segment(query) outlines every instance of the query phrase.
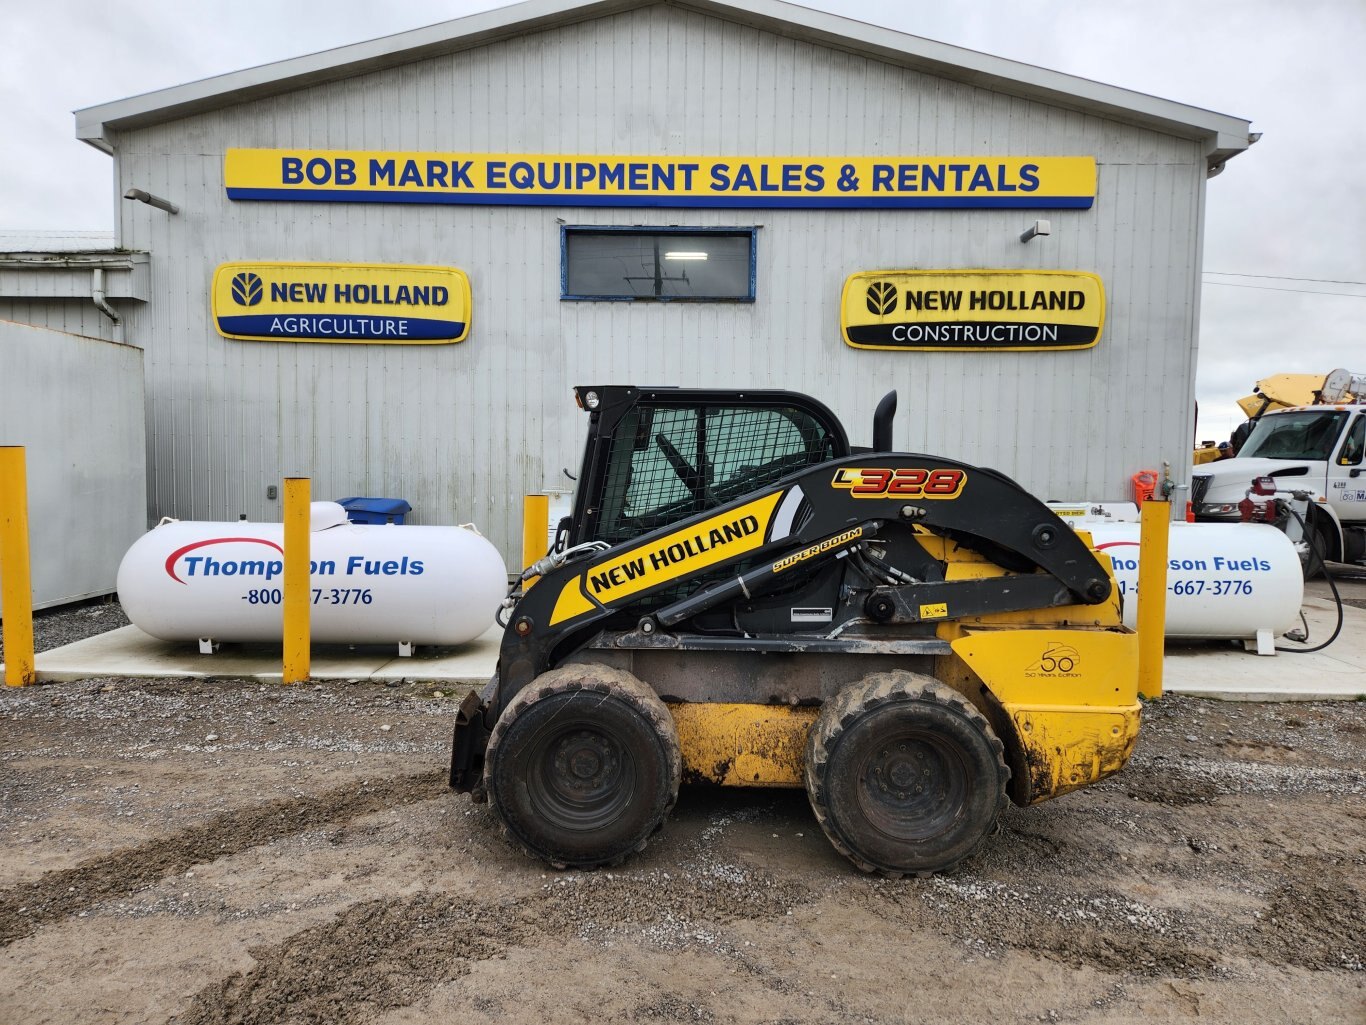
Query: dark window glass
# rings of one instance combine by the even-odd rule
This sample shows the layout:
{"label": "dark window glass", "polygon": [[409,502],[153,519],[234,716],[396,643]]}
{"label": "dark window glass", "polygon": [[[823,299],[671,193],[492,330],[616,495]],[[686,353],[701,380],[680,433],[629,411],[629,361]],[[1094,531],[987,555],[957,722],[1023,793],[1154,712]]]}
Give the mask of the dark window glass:
{"label": "dark window glass", "polygon": [[822,426],[804,410],[785,408],[750,409],[712,406],[684,408],[638,406],[623,420],[613,440],[596,539],[616,544],[712,507],[734,501],[805,467],[831,459],[834,442]]}
{"label": "dark window glass", "polygon": [[1366,452],[1366,415],[1358,415],[1352,425],[1343,444],[1338,460],[1339,465],[1350,466],[1360,465]]}
{"label": "dark window glass", "polygon": [[1264,416],[1259,421],[1239,453],[1241,457],[1305,460],[1327,460],[1349,415],[1345,412],[1306,411],[1301,412],[1281,413]]}
{"label": "dark window glass", "polygon": [[753,300],[754,233],[751,229],[721,231],[638,229],[613,230],[565,228],[563,239],[563,298],[575,299],[640,300]]}

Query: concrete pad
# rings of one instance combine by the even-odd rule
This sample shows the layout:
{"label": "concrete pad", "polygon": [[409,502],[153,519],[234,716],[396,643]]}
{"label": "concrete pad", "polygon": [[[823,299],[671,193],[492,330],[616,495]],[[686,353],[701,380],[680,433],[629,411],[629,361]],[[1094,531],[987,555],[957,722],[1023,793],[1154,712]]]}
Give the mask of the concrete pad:
{"label": "concrete pad", "polygon": [[[212,655],[200,655],[197,642],[170,642],[153,638],[136,627],[129,626],[38,654],[34,664],[39,681],[66,681],[101,676],[138,677],[241,677],[278,681],[282,678],[282,654],[280,644],[224,644]],[[462,646],[416,647],[411,657],[398,657],[396,645],[314,645],[310,661],[310,678],[317,680],[337,679],[408,680],[441,682],[481,688],[494,673],[503,629],[495,625],[479,638]]]}
{"label": "concrete pad", "polygon": [[[1342,632],[1329,648],[1315,653],[1261,656],[1244,651],[1240,642],[1168,642],[1164,664],[1165,692],[1234,700],[1267,701],[1354,699],[1366,694],[1366,610],[1345,606]],[[36,655],[36,672],[40,681],[65,681],[101,676],[140,677],[241,677],[278,681],[282,678],[279,644],[225,644],[213,655],[199,655],[196,642],[163,642],[129,626]],[[502,631],[496,625],[475,641],[458,647],[417,648],[411,657],[398,657],[396,646],[315,645],[311,659],[311,679],[417,680],[481,688],[495,671]],[[1330,600],[1306,596],[1304,607],[1312,646],[1329,638],[1336,621],[1336,605]],[[1298,646],[1279,637],[1277,647],[1293,648]]]}
{"label": "concrete pad", "polygon": [[[1259,656],[1232,642],[1167,642],[1164,664],[1164,690],[1169,693],[1248,701],[1353,700],[1366,695],[1366,610],[1344,605],[1342,630],[1330,646],[1321,651],[1301,654],[1287,651],[1271,656]],[[1311,648],[1329,639],[1337,622],[1337,605],[1331,600],[1306,596],[1302,610],[1309,627],[1309,644],[1299,644],[1277,637],[1276,646],[1282,649]]]}

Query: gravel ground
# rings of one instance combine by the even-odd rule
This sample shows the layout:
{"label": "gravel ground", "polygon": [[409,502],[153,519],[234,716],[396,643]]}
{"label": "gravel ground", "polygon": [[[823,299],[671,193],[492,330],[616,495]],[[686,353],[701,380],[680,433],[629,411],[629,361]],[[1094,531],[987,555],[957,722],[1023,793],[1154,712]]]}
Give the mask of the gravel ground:
{"label": "gravel ground", "polygon": [[[33,617],[35,652],[45,651],[129,625],[129,621],[115,598],[109,597],[77,605],[36,612]],[[4,660],[3,638],[0,636],[0,663]]]}
{"label": "gravel ground", "polygon": [[[244,681],[106,679],[0,691],[0,1022],[32,1023],[503,1022],[1063,1022],[1202,1021],[1247,1023],[1366,1022],[1366,703],[1242,704],[1169,697],[1148,707],[1137,753],[1125,771],[1101,784],[1030,809],[1009,808],[983,850],[948,876],[894,882],[858,874],[825,842],[801,792],[690,788],[648,849],[614,871],[555,873],[517,853],[489,809],[449,793],[444,777],[456,695],[430,686],[337,683],[286,688]],[[39,650],[124,624],[117,605],[99,604],[36,616]]]}
{"label": "gravel ground", "polygon": [[503,837],[493,813],[445,790],[444,770],[456,695],[414,685],[333,684],[286,688],[245,681],[99,679],[0,691],[0,1022],[34,1023],[499,1022],[1127,1022],[1131,1021],[1358,1022],[1366,1016],[1366,703],[1259,705],[1167,698],[1150,706],[1134,762],[1112,780],[1031,809],[1009,809],[984,849],[948,877],[894,882],[858,874],[828,846],[800,792],[686,788],[663,832],[618,870],[556,873],[520,855]]}

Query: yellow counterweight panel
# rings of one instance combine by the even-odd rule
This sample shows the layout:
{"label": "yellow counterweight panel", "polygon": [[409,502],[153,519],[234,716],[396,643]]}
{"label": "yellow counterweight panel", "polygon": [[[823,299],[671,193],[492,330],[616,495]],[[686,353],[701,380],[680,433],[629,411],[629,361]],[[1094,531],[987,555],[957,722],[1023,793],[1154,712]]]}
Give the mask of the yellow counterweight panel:
{"label": "yellow counterweight panel", "polygon": [[1029,773],[1029,800],[1032,804],[1100,779],[1121,769],[1132,753],[1142,713],[1137,697],[1137,636],[1127,631],[1097,630],[1001,630],[967,630],[950,646],[1001,704],[1013,727]]}
{"label": "yellow counterweight panel", "polygon": [[1030,777],[1029,803],[1037,803],[1104,778],[1122,768],[1132,754],[1140,726],[1141,708],[1137,701],[1130,707],[1101,710],[1086,707],[1015,705],[1006,706],[1021,743]]}
{"label": "yellow counterweight panel", "polygon": [[803,787],[806,737],[819,712],[818,708],[771,705],[706,703],[670,703],[668,707],[678,730],[685,782],[709,782],[723,785],[765,787]]}
{"label": "yellow counterweight panel", "polygon": [[1102,707],[1127,707],[1137,700],[1137,635],[1127,631],[1058,629],[968,629],[950,645],[1002,704]]}

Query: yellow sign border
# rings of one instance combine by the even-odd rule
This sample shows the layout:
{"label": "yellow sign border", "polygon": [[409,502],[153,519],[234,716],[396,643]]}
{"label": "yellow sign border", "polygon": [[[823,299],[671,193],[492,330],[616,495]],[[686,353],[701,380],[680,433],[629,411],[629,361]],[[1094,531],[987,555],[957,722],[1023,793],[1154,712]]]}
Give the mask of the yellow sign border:
{"label": "yellow sign border", "polygon": [[[462,269],[443,265],[336,262],[296,260],[249,260],[224,262],[215,268],[210,285],[210,312],[214,328],[221,337],[233,340],[274,342],[291,344],[312,343],[362,345],[445,345],[461,343],[469,337],[472,321],[472,292],[468,274]],[[238,273],[244,270],[282,267],[324,269],[330,271],[368,270],[400,273],[408,271],[432,272],[451,277],[454,284],[459,286],[458,299],[464,310],[463,329],[459,335],[451,338],[365,338],[242,334],[226,331],[220,326],[219,303],[219,281],[221,275]]]}
{"label": "yellow sign border", "polygon": [[[839,305],[840,333],[845,345],[854,349],[903,352],[1044,352],[1085,350],[1097,347],[1102,336],[1107,308],[1103,278],[1093,272],[1074,270],[1011,268],[954,268],[950,269],[895,269],[856,271],[847,276],[841,291]],[[1098,296],[1098,310],[1095,339],[1087,343],[1074,345],[1023,345],[1019,346],[947,345],[928,345],[906,346],[865,344],[852,341],[847,334],[849,326],[845,317],[849,293],[855,282],[888,275],[903,276],[922,276],[930,278],[944,278],[956,276],[1031,277],[1058,276],[1094,279]]]}
{"label": "yellow sign border", "polygon": [[257,148],[228,148],[224,157],[224,186],[229,200],[573,206],[834,209],[1090,209],[1097,195],[1097,163],[1094,155],[897,155],[883,156],[629,155]]}

